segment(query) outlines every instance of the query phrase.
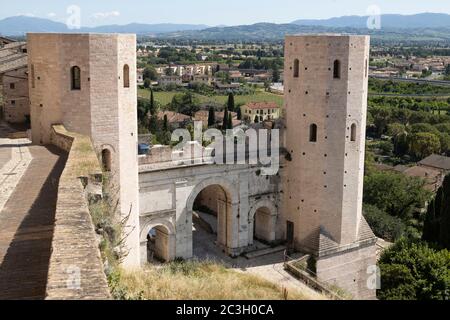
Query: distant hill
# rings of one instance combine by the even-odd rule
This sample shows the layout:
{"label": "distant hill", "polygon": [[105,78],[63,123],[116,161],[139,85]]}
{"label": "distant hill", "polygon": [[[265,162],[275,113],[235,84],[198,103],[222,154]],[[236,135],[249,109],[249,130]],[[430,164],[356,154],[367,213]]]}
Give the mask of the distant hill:
{"label": "distant hill", "polygon": [[221,28],[217,27],[194,31],[186,31],[162,34],[158,37],[173,39],[188,39],[208,41],[216,40],[233,41],[281,41],[288,34],[334,33],[357,34],[370,35],[373,43],[380,42],[421,42],[426,41],[450,43],[450,28],[425,28],[417,29],[389,28],[383,28],[380,30],[370,30],[366,28],[348,27],[334,27],[307,25],[285,24],[258,23],[258,24],[227,27]]}
{"label": "distant hill", "polygon": [[[433,28],[450,27],[450,15],[438,13],[422,13],[420,14],[410,15],[388,14],[381,15],[381,24],[382,28],[400,28],[405,29],[428,28]],[[297,20],[291,23],[298,25],[309,26],[340,27],[367,28],[367,24],[368,16],[345,16],[320,20]]]}
{"label": "distant hill", "polygon": [[77,30],[71,30],[63,23],[57,22],[47,19],[24,16],[17,16],[15,17],[11,17],[0,20],[0,34],[8,36],[21,36],[28,32],[91,32],[114,33],[135,33],[141,35],[152,35],[171,32],[190,30],[199,30],[207,28],[209,27],[205,25],[175,24],[142,24],[134,23],[126,25],[109,25],[89,28],[88,26]]}

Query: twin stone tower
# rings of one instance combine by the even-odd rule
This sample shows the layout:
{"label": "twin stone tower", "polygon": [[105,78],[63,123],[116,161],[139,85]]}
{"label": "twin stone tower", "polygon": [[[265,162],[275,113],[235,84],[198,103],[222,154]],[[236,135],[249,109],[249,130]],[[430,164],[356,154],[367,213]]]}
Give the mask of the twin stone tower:
{"label": "twin stone tower", "polygon": [[[362,201],[368,80],[369,36],[330,35],[286,36],[284,82],[285,92],[284,125],[281,144],[291,156],[281,171],[281,202],[277,228],[284,230],[284,239],[299,251],[312,254],[316,261],[316,273],[321,280],[335,283],[360,298],[373,298],[375,294],[372,278],[376,269],[375,246],[376,239],[362,216]],[[136,36],[132,35],[68,34],[28,34],[28,41],[32,139],[35,144],[50,144],[52,124],[63,124],[67,130],[90,136],[100,159],[105,163],[105,157],[113,175],[113,184],[117,186],[118,210],[123,217],[129,216],[127,244],[129,252],[124,262],[125,267],[140,266],[139,217],[139,200],[137,142]]]}

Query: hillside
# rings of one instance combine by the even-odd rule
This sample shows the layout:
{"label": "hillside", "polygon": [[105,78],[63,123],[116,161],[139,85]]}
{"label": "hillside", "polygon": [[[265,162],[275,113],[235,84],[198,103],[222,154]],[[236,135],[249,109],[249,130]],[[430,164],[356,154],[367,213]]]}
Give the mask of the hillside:
{"label": "hillside", "polygon": [[[422,14],[410,15],[389,14],[381,15],[381,24],[383,28],[397,28],[406,29],[429,28],[446,28],[450,27],[450,15],[437,13],[420,13]],[[367,26],[368,16],[345,16],[320,20],[297,20],[291,23],[299,25],[308,26],[341,27],[366,28]]]}
{"label": "hillside", "polygon": [[11,17],[0,20],[0,34],[11,36],[21,36],[28,32],[76,32],[121,33],[134,33],[142,35],[153,35],[163,33],[190,30],[200,30],[209,27],[205,25],[177,24],[172,24],[168,23],[162,24],[145,24],[133,23],[125,25],[110,25],[95,27],[83,27],[80,29],[71,30],[63,23],[52,21],[53,20],[24,16],[18,16],[14,17]]}

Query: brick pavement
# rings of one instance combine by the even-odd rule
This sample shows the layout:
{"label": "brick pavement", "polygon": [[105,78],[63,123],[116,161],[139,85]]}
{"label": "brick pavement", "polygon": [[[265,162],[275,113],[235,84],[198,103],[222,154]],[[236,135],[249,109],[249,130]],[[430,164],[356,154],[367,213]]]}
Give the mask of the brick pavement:
{"label": "brick pavement", "polygon": [[30,146],[29,149],[33,159],[21,180],[0,213],[0,299],[41,299],[45,298],[48,268],[51,250],[57,194],[58,181],[67,158],[66,154],[55,147]]}

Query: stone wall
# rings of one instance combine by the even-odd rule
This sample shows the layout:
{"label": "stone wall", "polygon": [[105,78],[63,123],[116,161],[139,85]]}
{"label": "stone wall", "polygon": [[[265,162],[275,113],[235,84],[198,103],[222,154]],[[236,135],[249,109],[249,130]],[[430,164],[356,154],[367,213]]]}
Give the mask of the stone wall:
{"label": "stone wall", "polygon": [[[54,126],[51,138],[52,143],[60,148],[69,152],[68,160],[59,182],[54,234],[52,244],[52,254],[50,260],[47,283],[47,299],[111,299],[93,224],[89,211],[87,199],[87,186],[91,186],[89,193],[101,193],[101,169],[89,138],[79,135],[67,132],[63,126]],[[83,184],[79,177],[83,178]]]}

